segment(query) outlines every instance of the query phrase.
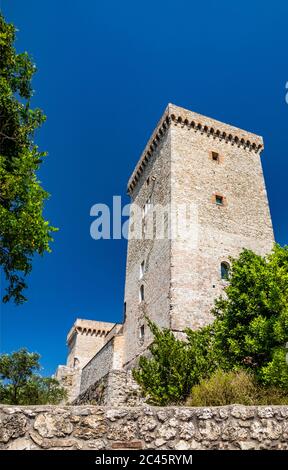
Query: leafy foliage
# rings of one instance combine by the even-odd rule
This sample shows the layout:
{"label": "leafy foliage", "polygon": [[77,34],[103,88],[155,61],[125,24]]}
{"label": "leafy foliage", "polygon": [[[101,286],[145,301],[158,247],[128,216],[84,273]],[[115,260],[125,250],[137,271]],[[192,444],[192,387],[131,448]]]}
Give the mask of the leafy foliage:
{"label": "leafy foliage", "polygon": [[[150,357],[141,357],[138,368],[133,371],[134,377],[140,385],[144,393],[152,403],[164,405],[185,400],[191,391],[196,394],[193,403],[199,399],[204,406],[206,393],[210,403],[237,400],[237,396],[241,396],[241,403],[245,403],[245,396],[254,403],[264,403],[287,402],[288,380],[288,372],[286,342],[288,342],[288,247],[275,246],[271,253],[263,257],[245,249],[237,259],[231,259],[232,267],[224,295],[217,299],[213,311],[215,319],[212,325],[197,331],[186,330],[187,341],[177,340],[170,330],[161,330],[149,320],[148,323],[154,335],[154,341],[150,347]],[[224,394],[223,399],[215,392],[217,384]],[[216,369],[222,369],[211,376]],[[245,392],[241,395],[242,384]]]}
{"label": "leafy foliage", "polygon": [[39,151],[33,140],[35,130],[45,121],[45,117],[40,109],[31,109],[30,103],[33,93],[31,81],[36,70],[35,66],[27,53],[17,54],[13,45],[15,40],[15,26],[6,23],[4,18],[0,13],[0,264],[4,271],[8,286],[3,300],[6,302],[12,299],[18,304],[26,300],[23,294],[23,290],[26,286],[24,278],[32,269],[32,258],[35,253],[42,254],[46,251],[50,251],[49,244],[52,240],[51,233],[56,230],[44,219],[42,214],[44,200],[48,197],[48,193],[44,191],[37,178],[36,173],[40,166],[45,153]]}
{"label": "leafy foliage", "polygon": [[242,369],[231,371],[224,371],[218,368],[209,379],[202,379],[199,384],[192,387],[191,394],[187,401],[187,405],[192,406],[223,406],[232,404],[255,405],[275,405],[288,404],[288,391],[276,387],[259,385],[257,382],[253,373]]}
{"label": "leafy foliage", "polygon": [[215,342],[215,350],[221,364],[226,370],[240,366],[252,370],[257,375],[257,379],[269,384],[288,387],[288,368],[285,358],[285,348],[288,337],[288,247],[282,247],[275,245],[273,251],[264,258],[248,250],[244,250],[237,260],[232,260],[232,271],[229,284],[225,290],[225,295],[217,300],[213,312],[216,317],[213,327]]}
{"label": "leafy foliage", "polygon": [[133,370],[133,376],[140,385],[144,394],[149,397],[149,401],[154,404],[161,405],[165,405],[169,403],[177,403],[187,397],[193,385],[198,382],[200,377],[207,375],[210,370],[212,364],[210,343],[211,339],[209,326],[199,331],[187,330],[187,341],[182,341],[176,338],[170,330],[166,329],[162,330],[147,318],[147,322],[154,336],[154,340],[149,349],[152,357],[141,356],[139,362],[139,368]]}
{"label": "leafy foliage", "polygon": [[282,348],[275,348],[272,353],[271,361],[268,362],[267,365],[262,366],[261,370],[259,373],[259,378],[264,384],[271,385],[282,388],[284,390],[288,390],[288,374],[287,355],[286,351]]}
{"label": "leafy foliage", "polygon": [[39,360],[40,356],[36,353],[30,353],[25,349],[22,349],[9,355],[4,353],[0,357],[0,402],[7,404],[30,405],[39,404],[56,404],[66,398],[66,392],[63,388],[59,386],[59,382],[55,378],[47,377],[42,377],[36,373],[40,368]]}
{"label": "leafy foliage", "polygon": [[218,369],[207,379],[202,379],[199,384],[196,385],[192,388],[190,396],[186,403],[190,406],[222,406],[235,403],[239,404],[250,405],[254,404],[257,389],[252,375],[244,370],[223,372],[225,371]]}

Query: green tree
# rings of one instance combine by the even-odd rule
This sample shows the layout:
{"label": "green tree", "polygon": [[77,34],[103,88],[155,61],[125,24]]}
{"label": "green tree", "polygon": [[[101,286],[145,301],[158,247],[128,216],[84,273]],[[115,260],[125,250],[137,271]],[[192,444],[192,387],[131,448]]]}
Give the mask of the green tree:
{"label": "green tree", "polygon": [[[237,259],[231,259],[231,270],[225,294],[218,299],[212,312],[215,316],[214,324],[196,331],[186,330],[186,341],[179,340],[167,329],[162,330],[148,320],[149,325],[155,338],[150,347],[150,355],[140,358],[138,368],[133,370],[133,376],[140,385],[143,392],[152,403],[164,405],[185,400],[192,388],[205,392],[206,387],[214,386],[220,376],[229,379],[229,370],[241,377],[245,377],[244,368],[259,386],[257,390],[257,403],[268,403],[274,394],[276,402],[287,403],[288,377],[287,351],[288,335],[288,247],[275,246],[267,256],[260,256],[249,250],[244,250]],[[223,369],[216,381],[208,379],[215,369]],[[201,387],[193,387],[201,382]]]}
{"label": "green tree", "polygon": [[23,290],[26,286],[25,277],[32,269],[32,258],[35,253],[42,254],[46,251],[50,251],[49,244],[52,240],[51,233],[56,230],[43,217],[43,204],[48,195],[41,186],[36,174],[46,153],[39,151],[37,146],[33,141],[35,130],[45,121],[45,117],[40,109],[32,109],[29,104],[33,94],[31,80],[36,70],[35,66],[27,53],[17,54],[13,44],[15,40],[15,29],[14,25],[6,23],[4,18],[0,13],[0,265],[3,269],[7,283],[6,293],[3,299],[6,302],[12,299],[18,304],[26,300],[23,294]]}
{"label": "green tree", "polygon": [[42,377],[36,373],[40,368],[39,360],[41,356],[37,353],[30,353],[25,348],[11,354],[4,354],[0,355],[0,403],[19,405],[33,404],[47,404],[45,403],[56,404],[67,397],[67,392],[60,386],[58,381],[54,378],[48,377]]}
{"label": "green tree", "polygon": [[210,326],[198,331],[186,330],[187,341],[178,340],[169,329],[161,329],[147,318],[147,322],[153,334],[154,338],[153,343],[149,346],[150,356],[141,356],[139,362],[139,366],[133,370],[133,376],[140,386],[144,395],[148,397],[149,401],[154,404],[161,405],[166,405],[170,403],[177,403],[184,400],[188,396],[193,385],[199,382],[200,378],[207,376],[214,366],[212,360],[211,337]]}
{"label": "green tree", "polygon": [[275,246],[271,253],[264,257],[257,255],[251,251],[245,250],[241,253],[238,259],[232,259],[232,270],[224,296],[217,300],[213,312],[216,317],[213,326],[216,352],[222,367],[227,370],[239,366],[250,369],[256,374],[258,380],[267,384],[288,387],[288,368],[285,356],[285,347],[288,340],[288,247]]}

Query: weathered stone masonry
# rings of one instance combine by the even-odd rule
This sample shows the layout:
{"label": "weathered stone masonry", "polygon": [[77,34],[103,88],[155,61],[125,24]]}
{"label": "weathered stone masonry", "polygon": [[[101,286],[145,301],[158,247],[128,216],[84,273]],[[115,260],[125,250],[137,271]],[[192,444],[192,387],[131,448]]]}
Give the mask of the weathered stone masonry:
{"label": "weathered stone masonry", "polygon": [[72,406],[60,407],[50,406],[0,407],[0,449],[14,450],[77,449],[103,450],[108,449],[175,449],[179,450],[210,449],[240,449],[244,450],[261,449],[288,450],[288,406],[258,407],[244,407],[237,404],[225,407],[201,408],[185,408],[169,407],[165,408],[147,407],[122,408],[86,406]]}
{"label": "weathered stone masonry", "polygon": [[100,378],[91,381],[87,388],[84,388],[77,398],[73,401],[73,405],[86,405],[93,404],[91,405],[118,406],[138,406],[142,404],[147,400],[142,396],[139,385],[134,380],[130,371],[127,371],[123,370],[111,370]]}
{"label": "weathered stone masonry", "polygon": [[[220,265],[232,256],[237,257],[244,247],[263,255],[270,250],[274,241],[273,231],[260,158],[264,146],[262,137],[173,105],[169,104],[147,145],[128,183],[128,189],[132,202],[142,207],[149,197],[153,206],[171,204],[171,208],[181,205],[188,207],[192,204],[196,238],[186,239],[172,238],[145,240],[129,240],[126,271],[125,299],[126,305],[126,319],[123,327],[125,342],[124,367],[129,369],[147,348],[151,341],[151,336],[148,330],[143,339],[139,335],[141,324],[145,325],[144,313],[161,326],[168,327],[178,333],[188,327],[199,328],[212,321],[211,309],[215,298],[221,294],[226,283],[221,278]],[[145,291],[145,301],[139,304],[139,288],[143,283]],[[143,278],[139,280],[139,265],[145,260],[145,272]],[[223,197],[223,205],[216,205],[216,195]],[[213,154],[219,157],[213,160]]]}
{"label": "weathered stone masonry", "polygon": [[[182,108],[169,104],[147,144],[128,182],[128,190],[132,204],[131,214],[136,204],[142,210],[149,206],[150,216],[155,207],[169,208],[168,214],[164,215],[165,237],[134,239],[135,219],[130,217],[130,236],[127,249],[125,292],[124,300],[125,312],[123,325],[82,320],[77,320],[68,336],[69,353],[67,365],[58,369],[57,376],[65,386],[69,381],[69,401],[73,401],[81,393],[81,404],[95,392],[99,398],[99,389],[106,387],[99,403],[107,403],[108,397],[116,399],[116,395],[107,391],[112,377],[114,386],[116,377],[123,379],[123,374],[110,374],[114,371],[128,371],[137,364],[138,358],[146,352],[153,339],[145,320],[146,315],[160,326],[169,328],[177,335],[189,327],[200,328],[213,320],[211,310],[215,299],[222,293],[226,283],[221,274],[221,264],[229,263],[229,256],[237,257],[244,247],[263,255],[270,251],[274,241],[273,231],[260,156],[264,146],[262,137]],[[189,207],[193,236],[186,238],[169,236],[169,222],[177,206]],[[127,374],[126,387],[129,402],[128,384],[132,384]],[[140,211],[142,221],[150,218]],[[123,395],[116,402],[122,403]],[[134,385],[130,393],[134,396]]]}

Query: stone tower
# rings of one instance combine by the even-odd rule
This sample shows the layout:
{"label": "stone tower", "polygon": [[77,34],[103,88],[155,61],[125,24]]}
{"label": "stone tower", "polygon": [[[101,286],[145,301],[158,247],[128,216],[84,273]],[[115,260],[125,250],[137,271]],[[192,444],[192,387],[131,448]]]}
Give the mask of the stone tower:
{"label": "stone tower", "polygon": [[80,390],[82,370],[90,361],[102,348],[105,344],[111,330],[117,325],[113,323],[90,320],[86,320],[78,318],[73,325],[67,335],[68,356],[66,365],[59,365],[55,374],[55,376],[66,389],[68,393],[68,399],[71,403],[79,394]]}
{"label": "stone tower", "polygon": [[114,325],[114,323],[80,319],[78,318],[70,330],[67,336],[67,343],[69,350],[67,361],[67,367],[74,367],[83,368],[98,351],[102,348],[106,341],[106,337]]}
{"label": "stone tower", "polygon": [[[169,104],[148,143],[128,183],[128,191],[133,205],[142,208],[141,215],[145,233],[145,220],[157,205],[168,208],[164,214],[164,237],[148,239],[131,238],[128,243],[127,263],[126,267],[124,339],[125,346],[123,366],[129,369],[146,349],[151,341],[151,336],[145,323],[145,314],[160,326],[169,328],[176,332],[181,332],[187,327],[198,328],[212,321],[210,309],[225,285],[230,256],[238,256],[244,247],[263,255],[270,250],[274,241],[273,231],[260,158],[264,143],[261,137],[173,105]],[[192,236],[184,241],[181,237],[171,237],[169,220],[173,220],[174,208],[180,205],[192,207],[189,217],[193,228]],[[129,224],[133,232],[134,221]]]}
{"label": "stone tower", "polygon": [[230,256],[237,257],[244,247],[263,255],[271,250],[274,240],[272,225],[260,158],[263,147],[263,138],[256,135],[173,105],[169,104],[145,148],[128,183],[128,191],[132,203],[130,212],[123,324],[117,324],[77,319],[67,337],[69,352],[66,366],[58,366],[56,376],[67,389],[69,402],[81,404],[92,401],[101,404],[135,404],[139,398],[136,385],[133,381],[130,370],[137,362],[139,356],[145,353],[153,338],[146,324],[146,315],[161,327],[167,327],[180,336],[187,327],[197,329],[212,321],[211,309],[215,299],[220,295],[228,281]]}

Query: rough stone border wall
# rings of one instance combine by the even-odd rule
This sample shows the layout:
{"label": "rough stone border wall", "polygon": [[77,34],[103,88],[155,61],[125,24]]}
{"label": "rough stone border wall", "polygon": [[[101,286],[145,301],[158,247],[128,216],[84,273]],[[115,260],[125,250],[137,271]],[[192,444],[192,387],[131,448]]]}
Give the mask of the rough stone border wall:
{"label": "rough stone border wall", "polygon": [[9,450],[18,449],[88,449],[93,450],[116,449],[176,449],[180,450],[195,449],[288,449],[288,406],[255,407],[246,407],[238,405],[210,408],[196,408],[174,407],[161,408],[144,406],[140,407],[120,408],[90,406],[34,406],[14,407],[1,405],[0,410],[0,448]]}

